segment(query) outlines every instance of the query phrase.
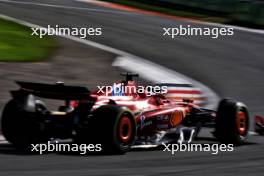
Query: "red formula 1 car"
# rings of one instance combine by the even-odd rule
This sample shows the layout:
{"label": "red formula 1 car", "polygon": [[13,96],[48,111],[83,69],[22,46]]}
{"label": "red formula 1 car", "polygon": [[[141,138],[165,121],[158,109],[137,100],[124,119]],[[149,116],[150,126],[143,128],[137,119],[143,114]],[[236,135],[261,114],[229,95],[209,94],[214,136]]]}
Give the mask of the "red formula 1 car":
{"label": "red formula 1 car", "polygon": [[[249,116],[247,108],[244,104],[228,99],[224,99],[220,103],[217,111],[202,108],[194,104],[191,99],[173,100],[167,99],[161,94],[154,94],[148,97],[146,92],[138,92],[122,93],[117,96],[114,93],[108,94],[102,91],[90,92],[86,87],[68,86],[60,83],[55,85],[23,82],[17,82],[21,89],[11,92],[13,98],[6,104],[2,117],[2,130],[3,134],[8,141],[18,147],[25,147],[35,143],[44,143],[51,139],[65,139],[70,138],[79,143],[102,144],[102,149],[107,152],[116,153],[125,153],[134,145],[161,145],[162,143],[181,142],[191,142],[197,135],[201,127],[210,127],[214,128],[213,134],[221,143],[242,144],[247,135],[249,126]],[[49,110],[40,97],[50,99],[63,100],[66,104],[58,107],[56,111]],[[139,75],[127,73],[124,80],[120,82],[122,87],[131,86],[137,86],[132,78]]]}

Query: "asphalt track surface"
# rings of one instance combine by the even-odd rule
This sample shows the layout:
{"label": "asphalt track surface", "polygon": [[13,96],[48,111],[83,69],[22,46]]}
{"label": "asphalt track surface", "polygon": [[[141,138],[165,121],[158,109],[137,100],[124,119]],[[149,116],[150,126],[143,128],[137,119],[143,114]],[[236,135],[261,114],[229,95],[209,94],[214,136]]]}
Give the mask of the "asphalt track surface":
{"label": "asphalt track surface", "polygon": [[[226,97],[232,97],[246,103],[253,114],[258,113],[264,114],[264,84],[263,80],[264,74],[264,36],[248,32],[236,31],[234,36],[215,39],[207,37],[179,37],[172,39],[162,37],[163,32],[162,28],[176,25],[190,23],[160,17],[131,13],[68,0],[58,1],[31,1],[35,3],[57,4],[69,7],[81,7],[79,8],[63,8],[25,4],[16,4],[0,2],[0,13],[43,26],[58,24],[65,27],[85,27],[90,26],[103,28],[103,36],[88,39],[119,49],[126,51],[177,71],[197,80],[209,86],[221,96]],[[254,137],[249,138],[249,144],[244,146],[235,148],[234,152],[221,153],[217,155],[199,152],[179,152],[173,156],[168,153],[159,150],[149,151],[133,151],[123,156],[81,156],[53,153],[41,156],[25,154],[14,150],[9,146],[4,144],[0,146],[0,175],[162,175],[236,175],[263,175],[264,169],[264,157],[263,153],[264,141],[263,137]],[[196,24],[192,26],[202,26]]]}

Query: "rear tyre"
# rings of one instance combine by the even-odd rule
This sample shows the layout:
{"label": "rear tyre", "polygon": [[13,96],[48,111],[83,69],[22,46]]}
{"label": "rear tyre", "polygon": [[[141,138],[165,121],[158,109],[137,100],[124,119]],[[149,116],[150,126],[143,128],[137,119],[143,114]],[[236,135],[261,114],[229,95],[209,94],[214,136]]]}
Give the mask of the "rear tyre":
{"label": "rear tyre", "polygon": [[30,144],[34,144],[40,142],[40,128],[38,124],[34,119],[33,114],[24,110],[23,105],[23,103],[13,99],[8,102],[5,107],[3,113],[1,121],[2,128],[2,132],[7,141],[11,143],[16,147],[22,149],[29,149],[30,145]]}
{"label": "rear tyre", "polygon": [[86,141],[90,143],[92,142],[95,144],[101,144],[102,150],[104,153],[113,154],[123,154],[129,151],[134,142],[136,134],[136,123],[135,118],[131,111],[125,107],[121,107],[114,105],[106,105],[96,109],[93,113],[93,117],[89,121],[86,130],[82,130],[81,138],[78,137],[79,141]]}
{"label": "rear tyre", "polygon": [[221,143],[239,145],[243,144],[247,136],[249,127],[249,116],[247,108],[244,104],[230,99],[225,99],[220,102],[217,113],[216,120],[216,128],[215,135]]}

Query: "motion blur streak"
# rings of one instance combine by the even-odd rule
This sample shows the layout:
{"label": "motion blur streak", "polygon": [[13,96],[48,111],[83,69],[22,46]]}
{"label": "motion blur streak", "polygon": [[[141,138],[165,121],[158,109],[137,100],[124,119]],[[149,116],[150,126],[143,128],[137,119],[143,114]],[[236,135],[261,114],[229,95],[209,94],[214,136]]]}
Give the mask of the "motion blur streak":
{"label": "motion blur streak", "polygon": [[[175,40],[166,40],[161,37],[162,27],[172,26],[190,22],[174,20],[155,16],[143,15],[113,10],[118,13],[100,13],[96,11],[80,10],[76,9],[52,8],[45,6],[36,6],[28,4],[19,4],[0,2],[0,9],[2,14],[43,26],[50,24],[66,25],[76,27],[87,26],[95,24],[102,26],[106,31],[103,37],[92,39],[95,45],[101,46],[97,42],[117,49],[131,53],[168,68],[189,76],[209,86],[222,96],[233,97],[247,103],[252,113],[264,114],[264,84],[263,80],[264,70],[263,50],[264,42],[263,35],[235,30],[234,36],[219,40],[204,38],[191,39],[187,37],[182,37]],[[124,175],[128,176],[143,175],[149,175],[153,176],[164,175],[168,176],[183,175],[193,176],[202,175],[206,176],[241,175],[257,175],[262,176],[264,171],[263,165],[264,159],[262,154],[264,145],[263,138],[256,136],[249,139],[250,144],[240,147],[236,147],[234,152],[222,153],[217,156],[199,152],[179,152],[174,156],[162,151],[142,151],[138,150],[123,156],[91,156],[83,157],[66,154],[49,154],[44,156],[26,155],[18,152],[7,146],[0,146],[0,175],[25,175],[29,176],[42,175],[66,176],[75,175]],[[109,8],[92,5],[70,0],[29,0],[26,2],[37,3],[51,3],[64,6],[96,9],[109,12]],[[209,135],[207,131],[201,132],[199,143],[205,142]],[[88,58],[91,64],[94,58]],[[190,23],[193,25],[202,26],[195,23]],[[208,138],[214,143],[214,138]]]}
{"label": "motion blur streak", "polygon": [[14,4],[21,4],[28,5],[43,6],[53,8],[65,9],[74,10],[81,10],[97,12],[107,13],[124,14],[127,12],[123,12],[108,10],[102,10],[94,8],[88,8],[76,7],[60,5],[51,4],[41,3],[26,2],[22,1],[3,0],[0,0],[0,2],[4,2]]}
{"label": "motion blur streak", "polygon": [[[107,46],[94,42],[69,35],[63,35],[59,36],[84,44],[96,47],[100,49],[120,55],[119,57],[117,57],[112,66],[118,66],[129,71],[136,72],[140,74],[144,78],[155,83],[169,83],[186,84],[190,84],[195,86],[201,89],[203,93],[206,98],[206,101],[201,103],[207,105],[204,107],[208,108],[215,109],[219,100],[218,95],[211,90],[211,89],[204,85],[182,74],[175,72],[177,71],[170,70],[166,68],[148,61],[126,52]],[[33,24],[24,21],[0,14],[0,17],[4,18],[4,19],[19,23],[20,24],[35,28],[48,30],[49,29]],[[120,57],[121,55],[125,57]]]}
{"label": "motion blur streak", "polygon": [[[184,75],[151,62],[140,58],[122,57],[117,57],[115,61],[113,62],[113,66],[117,66],[122,67],[122,68],[132,72],[136,72],[143,76],[143,78],[144,78],[151,81],[155,83],[170,83],[183,84],[187,84],[194,85],[194,89],[196,87],[201,89],[204,95],[208,100],[206,103],[206,107],[208,108],[212,108],[213,109],[217,107],[217,104],[219,100],[219,98],[211,89],[204,85],[192,79],[187,77]],[[190,98],[193,98],[193,96],[197,95],[201,96],[199,94],[195,94],[193,95],[189,95]],[[177,90],[182,90],[181,88]]]}
{"label": "motion blur streak", "polygon": [[171,18],[177,20],[182,20],[194,23],[202,24],[212,26],[228,28],[234,28],[234,29],[242,31],[255,33],[264,35],[264,30],[248,28],[247,27],[243,27],[231,25],[215,23],[198,20],[192,19],[190,18],[173,16],[169,15],[165,15],[161,13],[157,12],[153,12],[135,8],[133,7],[127,7],[122,5],[118,5],[110,2],[104,2],[97,0],[75,0],[78,1],[83,2],[90,3],[106,7],[123,10],[127,11],[140,13],[154,15],[158,16]]}

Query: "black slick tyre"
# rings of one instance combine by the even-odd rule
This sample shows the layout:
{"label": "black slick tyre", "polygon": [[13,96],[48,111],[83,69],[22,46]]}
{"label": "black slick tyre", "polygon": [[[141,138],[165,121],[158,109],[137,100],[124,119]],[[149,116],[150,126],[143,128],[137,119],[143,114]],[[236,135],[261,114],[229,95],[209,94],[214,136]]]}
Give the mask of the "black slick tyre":
{"label": "black slick tyre", "polygon": [[247,108],[243,103],[234,101],[235,100],[227,99],[223,99],[219,104],[218,111],[217,109],[216,124],[215,135],[221,143],[239,145],[243,144],[247,136],[249,127],[249,114]]}

